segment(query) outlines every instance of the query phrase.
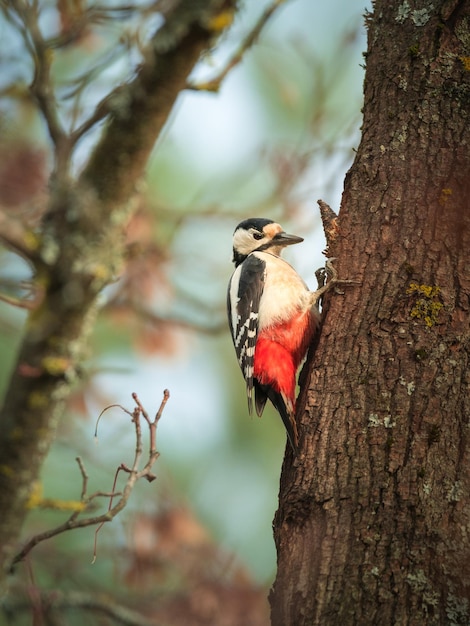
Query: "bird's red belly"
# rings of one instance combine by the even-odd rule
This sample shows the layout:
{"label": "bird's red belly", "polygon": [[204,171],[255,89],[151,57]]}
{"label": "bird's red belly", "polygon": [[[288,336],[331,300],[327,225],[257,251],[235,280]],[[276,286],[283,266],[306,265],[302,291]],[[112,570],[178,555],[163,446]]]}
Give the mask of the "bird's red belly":
{"label": "bird's red belly", "polygon": [[295,383],[296,373],[300,363],[304,357],[317,327],[317,321],[313,311],[304,311],[299,313],[297,317],[288,321],[262,329],[259,333],[256,344],[254,360],[254,377],[262,384],[269,385],[279,392],[283,392],[289,397],[294,399],[295,393]]}

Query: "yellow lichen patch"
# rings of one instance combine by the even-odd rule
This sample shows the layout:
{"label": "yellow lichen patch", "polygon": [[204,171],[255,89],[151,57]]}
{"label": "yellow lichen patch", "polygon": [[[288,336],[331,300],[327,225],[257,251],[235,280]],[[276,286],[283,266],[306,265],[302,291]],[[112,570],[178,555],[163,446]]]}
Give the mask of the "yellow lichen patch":
{"label": "yellow lichen patch", "polygon": [[64,357],[54,356],[50,356],[44,358],[41,363],[44,370],[49,374],[53,376],[58,376],[63,374],[69,369],[70,365],[70,359]]}
{"label": "yellow lichen patch", "polygon": [[450,188],[443,188],[440,193],[439,202],[442,206],[446,204],[450,198],[452,194],[452,189]]}
{"label": "yellow lichen patch", "polygon": [[74,500],[64,500],[52,498],[43,498],[43,490],[41,482],[35,482],[32,491],[26,504],[27,509],[35,509],[39,508],[44,509],[48,509],[60,511],[80,512],[86,508],[86,503]]}
{"label": "yellow lichen patch", "polygon": [[440,293],[440,288],[436,286],[413,283],[410,283],[406,293],[416,297],[415,303],[410,311],[410,317],[423,320],[427,327],[431,328],[437,323],[439,314],[444,305],[438,300]]}
{"label": "yellow lichen patch", "polygon": [[32,231],[26,231],[23,238],[24,238],[24,242],[28,249],[32,251],[34,251],[38,249],[40,244],[40,238],[37,234]]}
{"label": "yellow lichen patch", "polygon": [[41,500],[38,506],[44,509],[49,509],[59,511],[64,511],[79,512],[83,511],[87,507],[86,503],[80,501],[74,500],[65,500],[49,498],[46,498]]}
{"label": "yellow lichen patch", "polygon": [[213,81],[202,82],[197,84],[195,88],[199,91],[204,91],[212,93],[218,93],[220,89],[221,84],[219,80],[211,80]]}
{"label": "yellow lichen patch", "polygon": [[92,270],[93,277],[98,280],[106,281],[110,279],[110,271],[108,267],[104,264],[100,263],[97,263],[93,265]]}
{"label": "yellow lichen patch", "polygon": [[28,399],[28,408],[35,410],[43,409],[43,408],[47,407],[50,401],[49,397],[45,394],[39,391],[35,391],[30,393]]}
{"label": "yellow lichen patch", "polygon": [[219,33],[232,24],[234,15],[233,10],[224,10],[209,19],[207,23],[207,27],[211,32]]}
{"label": "yellow lichen patch", "polygon": [[466,71],[470,71],[470,56],[459,56],[460,60],[462,63],[465,70]]}
{"label": "yellow lichen patch", "polygon": [[26,508],[31,509],[37,508],[42,500],[43,490],[41,482],[35,482],[34,484],[28,500],[26,504]]}

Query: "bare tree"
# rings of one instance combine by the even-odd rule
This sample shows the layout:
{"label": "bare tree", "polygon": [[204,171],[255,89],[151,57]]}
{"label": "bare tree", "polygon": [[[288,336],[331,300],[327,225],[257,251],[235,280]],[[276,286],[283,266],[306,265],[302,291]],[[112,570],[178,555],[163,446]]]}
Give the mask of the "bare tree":
{"label": "bare tree", "polygon": [[[54,49],[66,45],[96,21],[114,18],[119,8],[93,6],[89,9],[77,5],[78,14],[67,13],[73,10],[62,5],[60,33],[48,39],[41,31],[41,4],[22,1],[1,3],[5,17],[23,36],[34,65],[30,92],[45,121],[53,148],[54,166],[50,181],[50,194],[40,227],[31,228],[4,212],[0,221],[0,239],[31,264],[34,274],[35,299],[25,304],[31,309],[16,363],[0,415],[0,510],[0,568],[2,583],[25,516],[32,488],[55,432],[58,419],[74,384],[97,308],[97,296],[118,274],[124,254],[124,228],[132,208],[131,202],[151,151],[180,92],[187,87],[189,75],[203,52],[208,50],[230,22],[235,6],[230,0],[183,1],[155,7],[163,18],[141,51],[141,61],[133,76],[104,97],[89,116],[66,128],[51,72]],[[104,129],[83,169],[76,175],[75,154],[79,141],[99,122],[105,122]],[[138,11],[139,7],[129,6],[122,11]]]}
{"label": "bare tree", "polygon": [[429,2],[376,0],[366,19],[368,30],[362,137],[353,166],[347,175],[339,218],[327,227],[328,246],[341,276],[360,280],[362,286],[326,297],[323,329],[303,374],[303,389],[299,409],[301,452],[296,460],[288,451],[281,479],[280,505],[274,522],[278,555],[278,574],[271,597],[273,625],[452,625],[469,623],[470,557],[470,455],[469,438],[470,402],[470,1],[464,0]]}

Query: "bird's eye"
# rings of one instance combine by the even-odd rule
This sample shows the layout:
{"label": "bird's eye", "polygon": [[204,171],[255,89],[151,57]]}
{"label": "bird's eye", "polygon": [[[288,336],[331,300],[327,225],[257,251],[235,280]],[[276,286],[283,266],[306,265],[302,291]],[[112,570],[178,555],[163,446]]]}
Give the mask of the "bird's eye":
{"label": "bird's eye", "polygon": [[258,232],[254,232],[253,234],[253,238],[256,240],[260,240],[263,239],[264,235],[264,234]]}

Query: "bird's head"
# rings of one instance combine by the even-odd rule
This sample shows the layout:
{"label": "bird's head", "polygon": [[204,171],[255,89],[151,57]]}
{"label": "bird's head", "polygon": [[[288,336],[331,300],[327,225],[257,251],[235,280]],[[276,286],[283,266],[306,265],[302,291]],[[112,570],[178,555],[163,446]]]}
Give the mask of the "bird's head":
{"label": "bird's head", "polygon": [[302,242],[303,238],[295,235],[287,234],[279,224],[271,220],[262,218],[251,218],[241,222],[234,231],[233,240],[233,261],[236,267],[244,261],[249,254],[255,251],[267,251],[279,257],[283,248],[290,245]]}

